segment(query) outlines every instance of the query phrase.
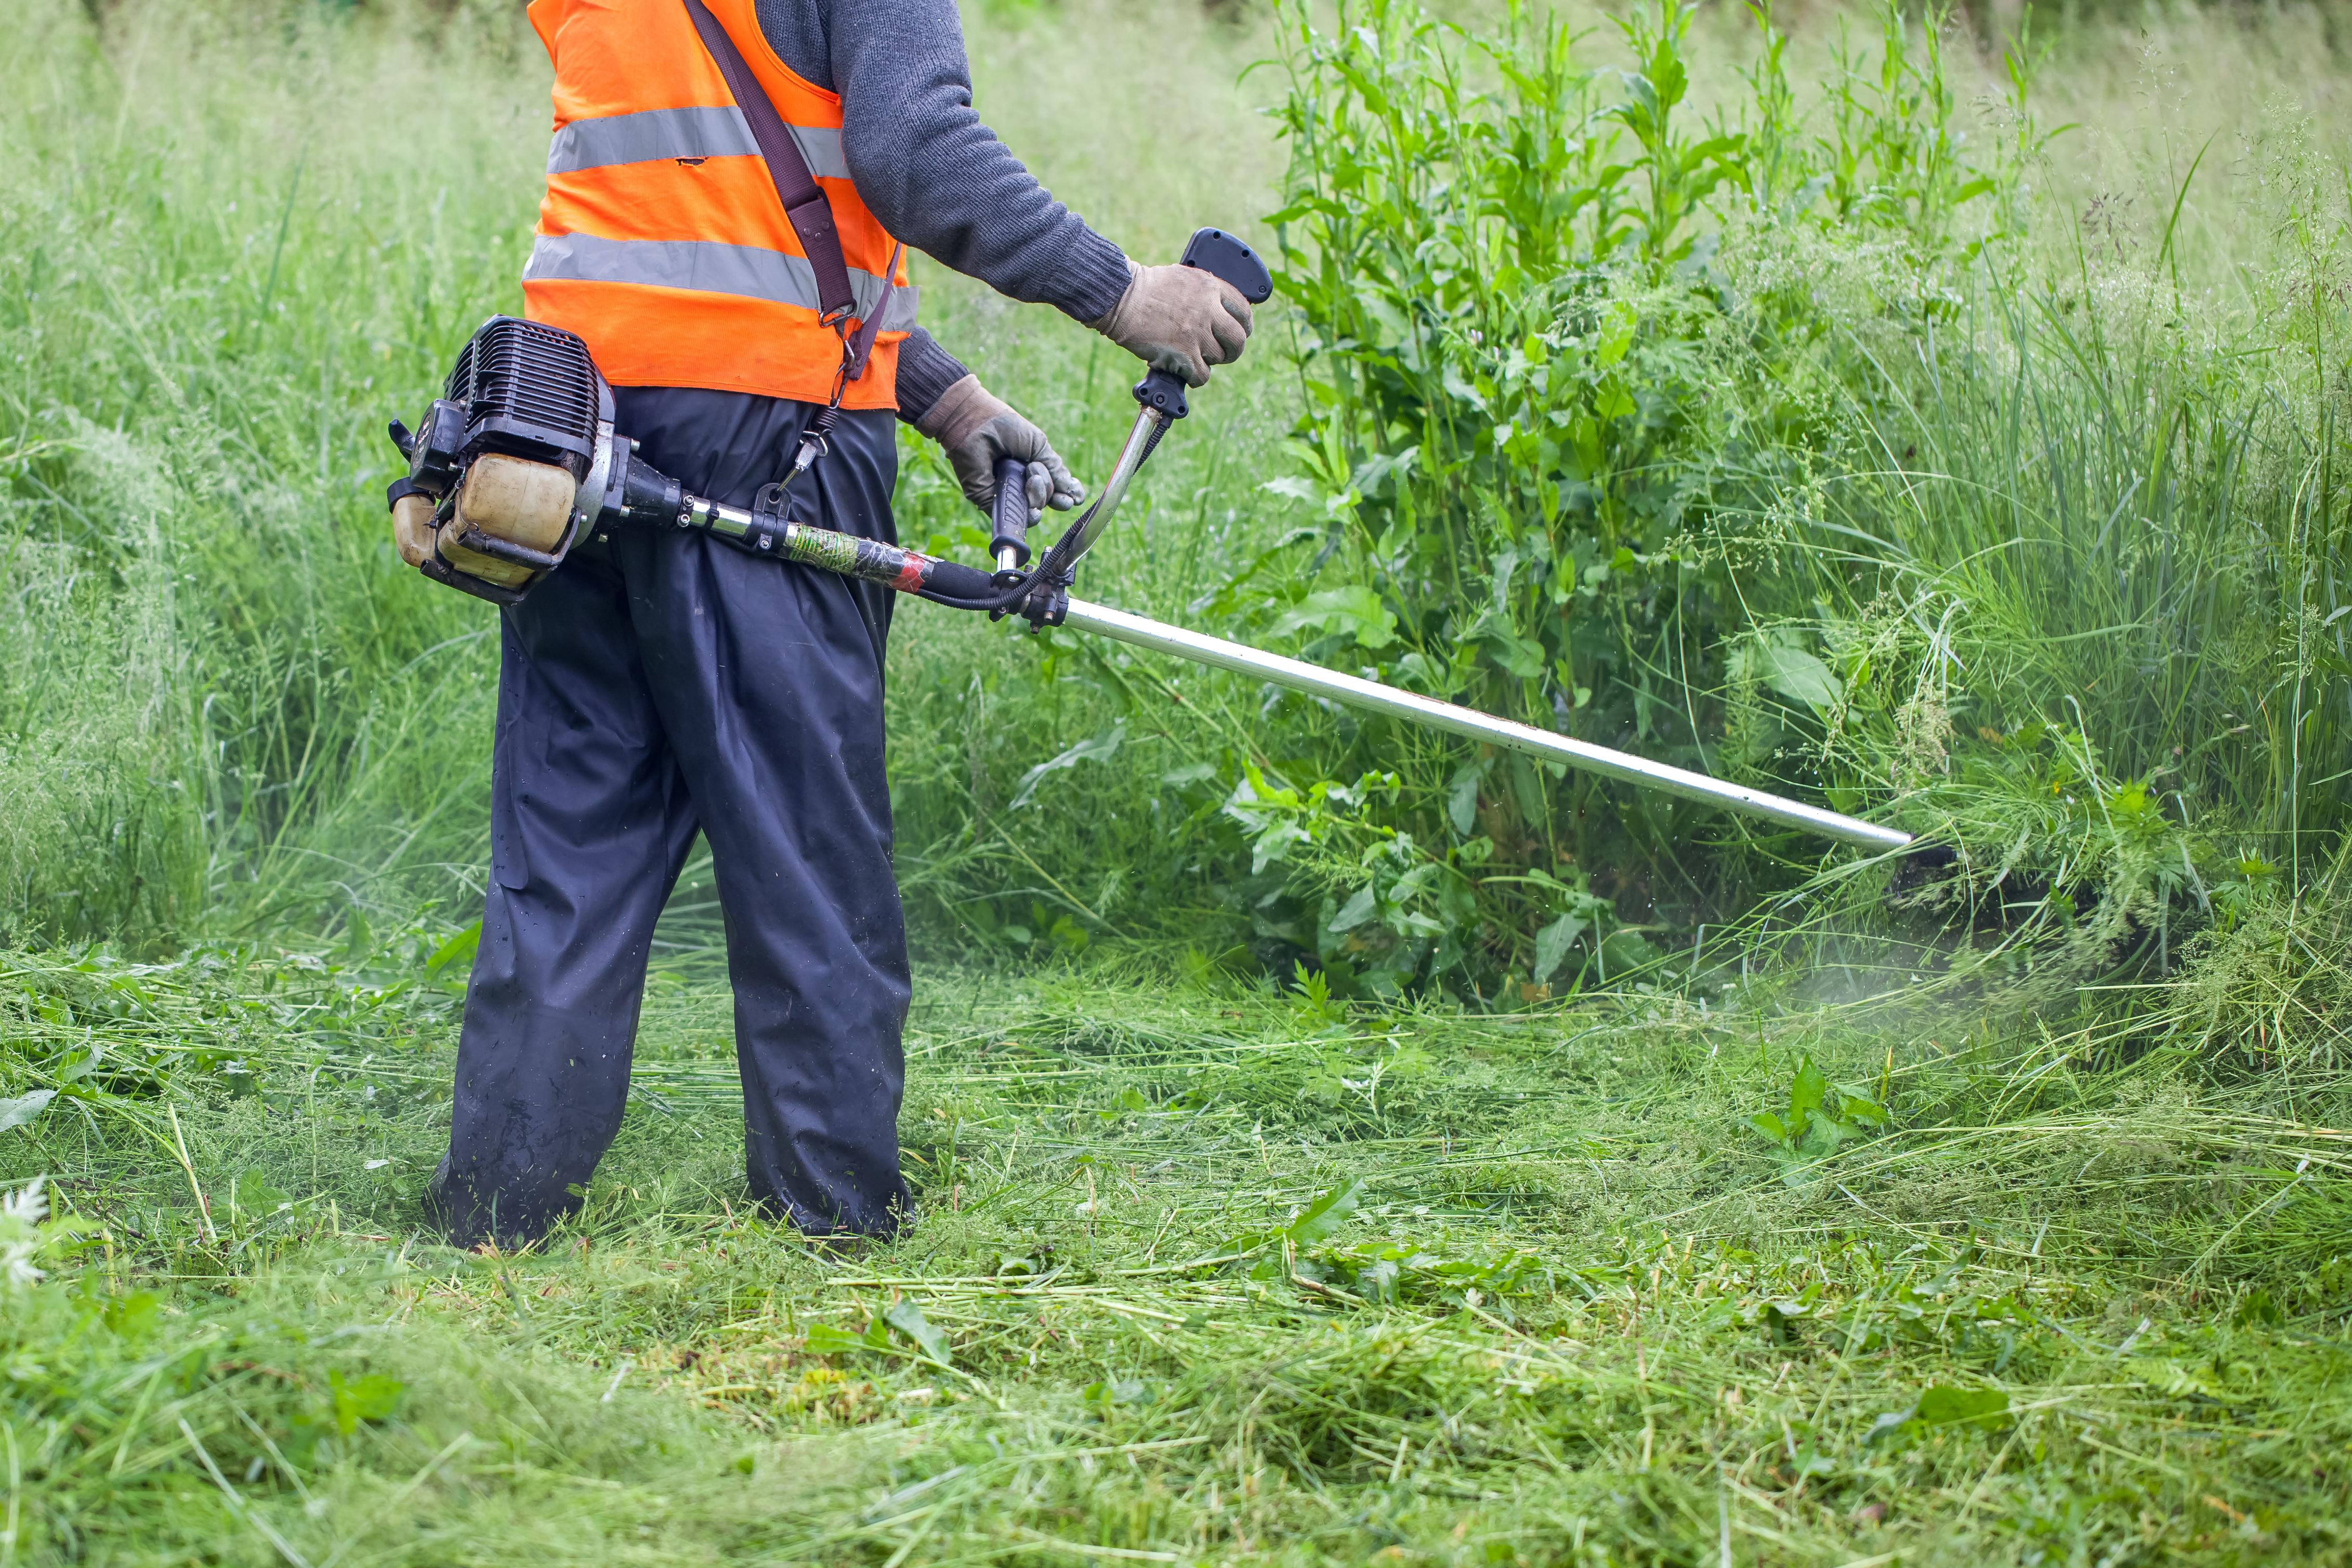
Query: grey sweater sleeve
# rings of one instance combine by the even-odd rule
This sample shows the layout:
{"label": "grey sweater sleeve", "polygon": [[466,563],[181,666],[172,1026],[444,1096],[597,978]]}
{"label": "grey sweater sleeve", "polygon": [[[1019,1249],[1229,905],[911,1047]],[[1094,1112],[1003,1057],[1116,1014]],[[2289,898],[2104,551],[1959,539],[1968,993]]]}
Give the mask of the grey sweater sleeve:
{"label": "grey sweater sleeve", "polygon": [[975,114],[958,13],[952,0],[755,0],[761,29],[788,66],[815,85],[838,92],[844,100],[843,154],[862,199],[892,235],[1017,300],[1052,304],[1083,323],[1099,319],[1115,308],[1129,280],[1124,254],[1051,195]]}
{"label": "grey sweater sleeve", "polygon": [[896,378],[897,401],[901,421],[918,425],[944,392],[971,371],[940,346],[926,329],[917,326],[900,344]]}

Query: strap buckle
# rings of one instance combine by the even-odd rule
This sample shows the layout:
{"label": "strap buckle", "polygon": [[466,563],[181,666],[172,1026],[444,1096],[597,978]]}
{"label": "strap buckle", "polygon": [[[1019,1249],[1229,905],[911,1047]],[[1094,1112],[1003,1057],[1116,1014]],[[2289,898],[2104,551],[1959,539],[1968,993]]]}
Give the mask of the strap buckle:
{"label": "strap buckle", "polygon": [[823,456],[829,455],[829,444],[825,433],[811,426],[803,431],[786,485],[797,478]]}
{"label": "strap buckle", "polygon": [[830,454],[829,434],[836,420],[850,374],[851,353],[847,338],[844,337],[844,358],[836,373],[827,405],[803,428],[792,465],[778,488],[777,509],[780,516],[792,486],[821,457]]}

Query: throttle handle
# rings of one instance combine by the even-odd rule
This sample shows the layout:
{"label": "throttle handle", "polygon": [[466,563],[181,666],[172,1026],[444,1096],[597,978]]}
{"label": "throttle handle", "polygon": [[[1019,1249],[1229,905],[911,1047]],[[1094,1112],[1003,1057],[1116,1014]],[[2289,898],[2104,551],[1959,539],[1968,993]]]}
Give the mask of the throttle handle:
{"label": "throttle handle", "polygon": [[1026,540],[1030,510],[1026,494],[1026,465],[1016,457],[1001,456],[995,465],[996,494],[990,550],[1000,586],[1009,586],[1013,577],[1029,561],[1031,551]]}
{"label": "throttle handle", "polygon": [[1234,288],[1252,306],[1265,303],[1273,294],[1273,282],[1269,269],[1253,248],[1234,235],[1217,228],[1204,227],[1195,231],[1180,259],[1181,265],[1206,270]]}
{"label": "throttle handle", "polygon": [[[1180,265],[1206,271],[1234,288],[1252,306],[1265,303],[1273,294],[1273,279],[1264,261],[1248,244],[1225,231],[1203,226],[1193,234],[1180,258]],[[1171,372],[1154,368],[1134,389],[1134,394],[1147,412],[1171,422],[1187,417],[1190,412],[1183,382]]]}

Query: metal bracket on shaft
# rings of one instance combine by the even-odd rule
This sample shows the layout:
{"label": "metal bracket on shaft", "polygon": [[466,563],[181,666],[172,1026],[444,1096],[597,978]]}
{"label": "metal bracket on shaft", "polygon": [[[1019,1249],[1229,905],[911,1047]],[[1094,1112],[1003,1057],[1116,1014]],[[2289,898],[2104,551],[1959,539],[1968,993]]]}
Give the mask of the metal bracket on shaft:
{"label": "metal bracket on shaft", "polygon": [[1189,413],[1185,386],[1181,380],[1168,371],[1154,368],[1132,389],[1133,396],[1144,408],[1155,411],[1170,421],[1183,419]]}
{"label": "metal bracket on shaft", "polygon": [[1033,631],[1064,624],[1071,604],[1070,589],[1074,586],[1075,570],[1062,575],[1055,580],[1037,584],[1022,601],[1017,612],[1031,622]]}
{"label": "metal bracket on shaft", "polygon": [[790,525],[785,514],[786,500],[789,493],[789,481],[764,486],[757,495],[751,512],[751,523],[739,542],[743,548],[761,553],[781,554]]}

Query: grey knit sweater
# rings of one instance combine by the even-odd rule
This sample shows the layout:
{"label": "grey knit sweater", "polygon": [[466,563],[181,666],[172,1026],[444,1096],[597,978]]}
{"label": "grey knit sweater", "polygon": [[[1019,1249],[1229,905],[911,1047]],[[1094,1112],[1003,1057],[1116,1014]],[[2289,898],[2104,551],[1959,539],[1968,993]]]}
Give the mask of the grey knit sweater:
{"label": "grey knit sweater", "polygon": [[[1083,323],[1098,319],[1114,310],[1129,280],[1124,253],[1053,197],[976,115],[960,21],[953,0],[755,0],[760,27],[786,65],[814,86],[840,94],[844,105],[843,153],[860,196],[890,235],[1019,301],[1051,304]],[[901,348],[897,381],[901,419],[915,423],[966,370],[919,327]]]}

